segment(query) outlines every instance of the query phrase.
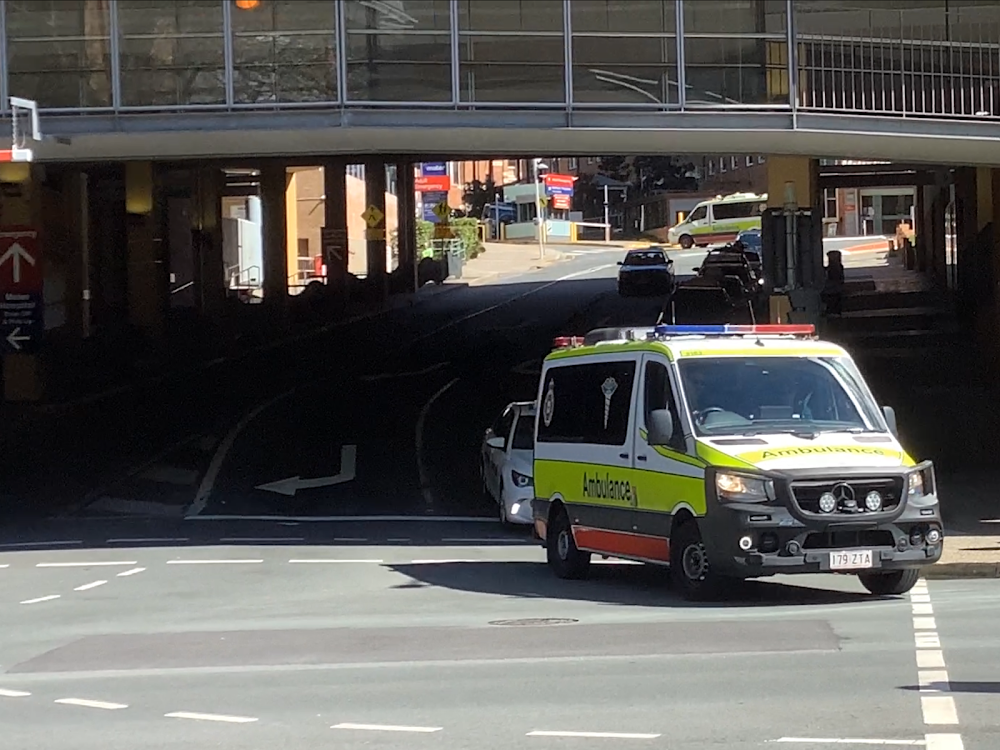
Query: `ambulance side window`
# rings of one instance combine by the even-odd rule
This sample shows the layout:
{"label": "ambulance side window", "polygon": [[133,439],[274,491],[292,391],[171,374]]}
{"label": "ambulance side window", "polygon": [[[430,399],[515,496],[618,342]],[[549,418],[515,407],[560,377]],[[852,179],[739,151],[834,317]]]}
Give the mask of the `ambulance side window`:
{"label": "ambulance side window", "polygon": [[538,443],[569,443],[622,446],[628,437],[632,391],[636,372],[636,361],[613,361],[556,367],[549,370],[542,388],[540,410],[538,420]]}
{"label": "ambulance side window", "polygon": [[675,431],[669,447],[681,452],[685,452],[685,442],[680,425],[679,416],[667,368],[662,362],[648,361],[645,367],[644,412],[644,424],[649,425],[651,411],[659,409],[669,409],[675,427]]}

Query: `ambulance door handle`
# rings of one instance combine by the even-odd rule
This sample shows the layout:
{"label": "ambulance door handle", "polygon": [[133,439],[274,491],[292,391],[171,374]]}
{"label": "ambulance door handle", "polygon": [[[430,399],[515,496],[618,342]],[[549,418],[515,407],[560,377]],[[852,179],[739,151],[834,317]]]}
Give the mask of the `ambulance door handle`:
{"label": "ambulance door handle", "polygon": [[619,456],[623,459],[627,459],[629,458],[629,454],[627,453],[620,453]]}
{"label": "ambulance door handle", "polygon": [[643,455],[637,455],[636,458],[639,461],[645,461],[647,460],[647,456]]}

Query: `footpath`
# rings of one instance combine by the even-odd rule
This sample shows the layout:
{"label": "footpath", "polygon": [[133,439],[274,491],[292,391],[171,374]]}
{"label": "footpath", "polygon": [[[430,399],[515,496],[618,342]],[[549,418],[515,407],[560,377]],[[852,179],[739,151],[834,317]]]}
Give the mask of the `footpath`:
{"label": "footpath", "polygon": [[878,257],[870,266],[847,268],[843,314],[826,319],[823,334],[843,344],[856,358],[880,403],[894,407],[903,444],[916,460],[929,459],[934,462],[945,527],[943,560],[925,569],[926,578],[1000,578],[1000,468],[994,436],[1000,435],[1000,391],[980,357],[972,337],[958,321],[951,293],[934,287],[925,276],[905,269],[896,255]]}

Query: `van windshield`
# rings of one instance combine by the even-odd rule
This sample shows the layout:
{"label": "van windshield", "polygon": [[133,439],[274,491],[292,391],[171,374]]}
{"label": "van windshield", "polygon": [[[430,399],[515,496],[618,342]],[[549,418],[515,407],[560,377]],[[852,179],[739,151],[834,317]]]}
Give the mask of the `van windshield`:
{"label": "van windshield", "polygon": [[772,356],[754,358],[721,356],[717,357],[680,360],[679,367],[681,383],[697,435],[750,435],[784,433],[811,435],[826,432],[886,432],[885,425],[869,392],[855,381],[852,369],[838,357],[816,358]]}

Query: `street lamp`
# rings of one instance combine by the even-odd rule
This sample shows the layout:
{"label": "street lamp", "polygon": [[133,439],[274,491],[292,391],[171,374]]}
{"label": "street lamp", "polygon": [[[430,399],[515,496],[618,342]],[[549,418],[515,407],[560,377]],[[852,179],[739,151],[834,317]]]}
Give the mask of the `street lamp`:
{"label": "street lamp", "polygon": [[536,200],[537,230],[539,247],[540,259],[544,259],[545,253],[545,248],[544,231],[545,227],[543,209],[541,185],[541,170],[548,170],[549,166],[543,162],[540,158],[533,159],[535,186],[536,184]]}

